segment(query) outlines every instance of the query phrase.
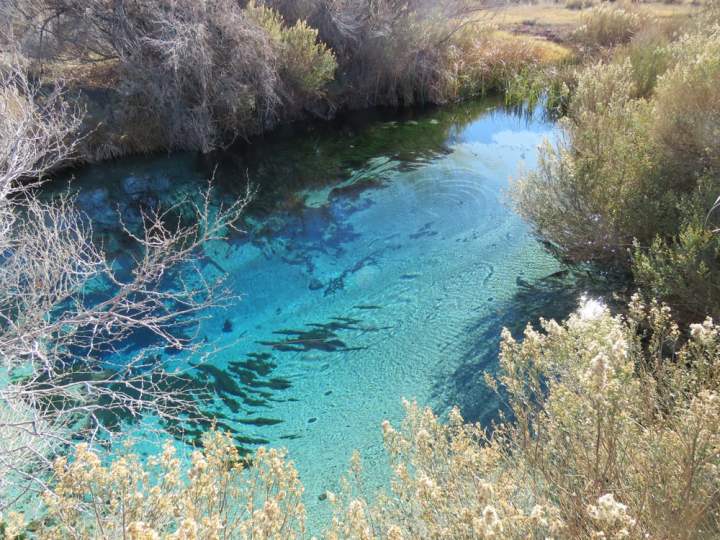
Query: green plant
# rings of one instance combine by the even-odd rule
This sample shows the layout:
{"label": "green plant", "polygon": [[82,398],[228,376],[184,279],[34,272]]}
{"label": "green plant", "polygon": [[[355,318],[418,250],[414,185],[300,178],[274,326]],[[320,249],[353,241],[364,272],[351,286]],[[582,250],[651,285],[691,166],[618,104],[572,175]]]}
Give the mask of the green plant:
{"label": "green plant", "polygon": [[[503,94],[519,92],[519,79],[527,81],[534,76],[539,80],[539,74],[549,72],[568,62],[572,55],[568,49],[544,40],[512,35],[504,32],[487,30],[483,32],[456,36],[453,41],[454,46],[453,54],[446,64],[455,66],[456,72],[450,77],[456,84],[455,94],[460,97],[469,97],[483,95],[493,91]],[[535,85],[539,92],[539,85]]]}
{"label": "green plant", "polygon": [[708,315],[716,319],[720,318],[720,246],[720,236],[713,229],[717,221],[714,215],[709,215],[707,210],[712,204],[720,187],[717,178],[702,178],[697,190],[690,195],[683,197],[680,203],[682,218],[677,234],[669,239],[658,237],[648,246],[636,244],[633,255],[632,269],[636,282],[650,294],[674,306],[683,320],[694,320]]}
{"label": "green plant", "polygon": [[701,314],[710,314],[716,319],[720,314],[720,283],[717,277],[720,273],[720,238],[701,225],[685,225],[673,240],[655,239],[648,249],[642,249],[637,245],[633,260],[633,273],[637,284],[650,293],[671,303],[682,314],[684,319]]}
{"label": "green plant", "polygon": [[515,184],[514,197],[520,213],[532,223],[536,232],[572,262],[593,262],[628,271],[635,253],[634,274],[639,284],[676,307],[683,320],[717,312],[716,296],[708,290],[718,264],[714,236],[703,230],[702,217],[708,212],[718,192],[717,186],[706,185],[720,173],[720,90],[716,82],[720,74],[720,30],[707,22],[695,25],[690,33],[671,43],[664,32],[641,33],[609,63],[598,63],[583,69],[562,126],[563,135],[555,145],[547,144],[541,151],[540,166]]}
{"label": "green plant", "polygon": [[300,21],[284,32],[283,39],[283,71],[285,75],[297,88],[297,92],[302,95],[321,96],[327,84],[332,81],[337,64],[334,55],[325,45],[318,42],[318,31],[308,26],[306,22]]}
{"label": "green plant", "polygon": [[631,65],[636,96],[647,97],[652,95],[659,77],[663,75],[670,66],[671,62],[669,47],[670,39],[665,28],[661,28],[657,25],[649,25],[638,32],[628,44],[619,50],[617,62],[625,58],[629,59]]}
{"label": "green plant", "polygon": [[634,238],[652,238],[661,230],[672,230],[675,206],[660,178],[656,144],[651,135],[652,109],[645,101],[632,99],[634,88],[630,62],[619,64],[597,64],[583,70],[569,108],[569,117],[561,122],[563,132],[555,143],[547,143],[541,148],[539,166],[513,185],[513,196],[520,214],[530,221],[539,235],[556,246],[563,257],[576,262],[594,261],[622,267],[627,265],[628,253]]}
{"label": "green plant", "polygon": [[655,112],[654,131],[663,149],[663,158],[677,180],[676,190],[684,191],[693,186],[698,176],[704,174],[712,175],[720,172],[720,95],[720,86],[716,83],[720,75],[720,28],[711,25],[707,30],[685,35],[669,49],[674,65],[658,82],[654,98]]}
{"label": "green plant", "polygon": [[318,30],[311,27],[303,20],[299,20],[291,26],[287,26],[281,15],[276,11],[263,5],[258,5],[254,2],[249,2],[244,11],[265,30],[277,53],[280,74],[286,86],[286,92],[307,99],[322,96],[325,87],[333,78],[337,66],[334,54],[326,45],[319,41]]}

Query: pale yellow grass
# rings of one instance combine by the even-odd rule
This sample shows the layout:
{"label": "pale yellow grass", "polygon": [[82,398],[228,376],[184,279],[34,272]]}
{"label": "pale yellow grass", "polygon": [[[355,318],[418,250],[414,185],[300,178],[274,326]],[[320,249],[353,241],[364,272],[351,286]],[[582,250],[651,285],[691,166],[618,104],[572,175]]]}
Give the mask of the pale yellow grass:
{"label": "pale yellow grass", "polygon": [[[572,30],[581,24],[584,10],[567,8],[564,4],[546,3],[522,4],[504,6],[490,11],[490,16],[493,22],[502,28],[512,28],[518,25],[534,25],[552,27],[567,30]],[[641,4],[633,3],[632,8],[640,12],[662,19],[687,16],[697,12],[699,8],[688,3],[678,4],[654,3]]]}
{"label": "pale yellow grass", "polygon": [[524,34],[519,35],[503,30],[497,30],[490,35],[494,41],[501,42],[513,42],[523,48],[533,51],[533,56],[537,58],[542,64],[551,64],[560,62],[571,57],[573,53],[571,49],[563,45],[549,40],[544,37]]}

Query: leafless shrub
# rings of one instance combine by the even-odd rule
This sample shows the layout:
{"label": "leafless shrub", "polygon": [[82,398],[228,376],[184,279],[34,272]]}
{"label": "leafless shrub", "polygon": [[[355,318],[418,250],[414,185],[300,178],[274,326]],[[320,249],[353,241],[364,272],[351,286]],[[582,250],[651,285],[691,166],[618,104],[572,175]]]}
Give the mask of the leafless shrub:
{"label": "leafless shrub", "polygon": [[63,163],[76,149],[78,142],[71,137],[80,125],[81,117],[80,111],[74,109],[62,98],[64,90],[61,84],[45,92],[36,84],[32,84],[20,68],[12,67],[6,72],[0,74],[0,204],[6,205],[9,196],[18,191],[25,191],[30,186],[21,184],[22,180],[41,178],[43,174],[54,167]]}
{"label": "leafless shrub", "polygon": [[473,22],[486,6],[484,2],[461,0],[438,2],[427,0],[383,0],[376,2],[364,2],[356,0],[305,0],[297,3],[284,0],[268,0],[269,4],[275,7],[289,19],[306,19],[313,27],[318,28],[320,37],[337,55],[340,81],[347,90],[342,98],[352,106],[364,106],[378,104],[411,104],[417,102],[443,102],[453,97],[447,90],[452,86],[446,79],[452,74],[447,70],[448,56],[453,46],[453,37],[458,30]]}
{"label": "leafless shrub", "polygon": [[[263,130],[308,110],[326,116],[341,107],[444,102],[457,98],[457,51],[470,41],[456,39],[457,34],[485,12],[485,1],[382,0],[370,2],[358,0],[261,0],[239,3],[233,0],[200,3],[190,0],[143,0],[119,5],[103,0],[78,1],[74,0],[11,0],[14,33],[25,54],[41,65],[113,65],[119,82],[115,96],[118,105],[105,113],[100,147],[89,152],[104,157],[162,147],[210,150],[219,144]],[[326,84],[335,78],[332,95],[326,95]]]}
{"label": "leafless shrub", "polygon": [[[210,188],[198,202],[187,200],[168,209],[145,212],[139,230],[125,228],[138,247],[130,277],[123,277],[94,240],[89,219],[75,209],[73,198],[65,196],[50,202],[41,201],[33,190],[48,171],[70,158],[78,145],[73,136],[82,115],[66,103],[61,85],[47,92],[30,82],[19,68],[0,79],[0,249],[0,435],[6,443],[0,445],[0,483],[21,482],[27,488],[42,480],[42,467],[48,465],[54,451],[79,433],[89,438],[109,434],[105,419],[121,413],[136,417],[149,410],[163,418],[177,417],[181,409],[192,408],[191,400],[183,396],[182,381],[174,377],[173,392],[168,392],[168,377],[157,358],[146,353],[119,365],[102,359],[103,355],[114,352],[138,329],[156,336],[160,343],[179,349],[191,347],[190,338],[177,332],[193,324],[205,309],[225,299],[221,281],[208,282],[201,274],[198,265],[204,243],[223,237],[247,204],[250,193],[225,207],[212,203]],[[183,221],[174,218],[179,211],[185,215]],[[0,508],[12,501],[0,499]],[[1,485],[3,495],[10,493]]]}
{"label": "leafless shrub", "polygon": [[[219,144],[272,126],[281,116],[292,117],[307,103],[322,95],[324,86],[334,75],[334,59],[329,50],[317,41],[317,32],[301,23],[289,28],[274,12],[251,2],[244,7],[234,0],[220,0],[210,3],[182,0],[175,2],[148,0],[118,5],[107,1],[44,0],[32,3],[14,0],[14,15],[23,22],[15,25],[25,30],[22,37],[25,53],[40,62],[67,62],[89,64],[108,61],[114,63],[118,72],[120,111],[113,111],[123,136],[136,139],[136,148],[164,146],[209,151]],[[294,59],[303,65],[287,66]],[[309,76],[296,78],[298,70]]]}

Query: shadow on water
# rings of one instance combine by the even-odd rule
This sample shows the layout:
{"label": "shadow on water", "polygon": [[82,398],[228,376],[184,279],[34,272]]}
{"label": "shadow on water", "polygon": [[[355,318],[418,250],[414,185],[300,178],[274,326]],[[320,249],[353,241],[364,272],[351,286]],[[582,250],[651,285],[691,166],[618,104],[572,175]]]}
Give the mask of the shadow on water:
{"label": "shadow on water", "polygon": [[[332,353],[362,350],[367,348],[348,345],[345,338],[340,335],[341,332],[351,332],[355,334],[362,334],[378,332],[382,330],[386,330],[391,327],[382,327],[363,325],[361,319],[349,317],[332,317],[329,323],[310,323],[305,325],[306,329],[282,329],[274,331],[273,334],[283,336],[281,340],[271,341],[258,341],[259,344],[268,346],[277,351],[284,352],[302,352],[315,351]],[[366,307],[364,308],[373,310],[374,306]]]}
{"label": "shadow on water", "polygon": [[[283,401],[282,392],[292,387],[291,382],[285,378],[272,375],[278,364],[270,353],[248,353],[244,358],[232,361],[223,369],[209,363],[190,363],[189,368],[181,373],[169,373],[158,371],[148,371],[133,388],[121,387],[124,393],[135,399],[162,395],[166,410],[175,410],[176,414],[163,417],[159,421],[164,430],[177,440],[195,446],[200,446],[202,435],[213,426],[229,434],[242,454],[250,452],[253,446],[271,443],[268,438],[248,435],[247,426],[261,428],[281,424],[283,420],[268,416],[266,412],[272,408],[272,402]],[[100,410],[96,417],[105,429],[116,432],[141,420],[132,410],[114,406],[106,410]],[[152,389],[152,393],[142,392],[146,389]]]}
{"label": "shadow on water", "polygon": [[628,282],[620,277],[602,275],[592,269],[582,268],[566,268],[531,283],[520,278],[516,279],[518,288],[510,299],[497,305],[493,310],[474,321],[463,329],[463,335],[467,336],[463,344],[461,355],[462,363],[451,375],[449,379],[437,385],[435,394],[443,396],[444,402],[440,404],[443,409],[458,405],[465,420],[480,423],[487,428],[491,428],[493,422],[498,421],[501,411],[508,413],[501,397],[486,385],[484,378],[486,373],[496,375],[499,368],[498,362],[500,335],[503,328],[507,328],[516,339],[521,339],[523,331],[528,324],[538,327],[541,318],[562,321],[577,308],[581,297],[600,298],[616,313],[622,304],[614,299],[613,293],[623,289]]}
{"label": "shadow on water", "polygon": [[179,197],[195,194],[210,177],[214,177],[218,198],[232,198],[242,194],[248,182],[257,188],[257,193],[246,214],[246,231],[265,228],[265,232],[276,232],[266,219],[277,220],[277,212],[293,215],[310,210],[303,191],[328,187],[329,198],[349,203],[364,191],[383,187],[383,174],[394,171],[415,169],[451,152],[451,145],[457,142],[465,128],[484,115],[492,115],[500,100],[485,100],[479,102],[441,108],[405,109],[379,109],[346,113],[329,122],[316,121],[285,125],[269,133],[243,141],[227,149],[203,156],[190,153],[138,156],[90,165],[67,171],[46,185],[45,192],[51,196],[69,188],[78,193],[77,205],[91,217],[96,231],[102,233],[111,252],[122,253],[125,247],[119,230],[120,218],[131,226],[138,223],[142,210],[172,203]]}
{"label": "shadow on water", "polygon": [[[146,383],[141,383],[133,397],[142,398],[142,385],[147,384],[166,395],[166,400],[172,400],[174,395],[181,395],[185,401],[169,402],[165,404],[180,409],[178,416],[159,419],[163,429],[177,440],[195,446],[200,445],[203,433],[213,426],[230,434],[241,454],[246,454],[258,445],[276,443],[280,441],[300,438],[301,434],[278,431],[277,427],[285,421],[272,416],[273,403],[297,400],[283,394],[293,386],[291,379],[273,375],[284,353],[316,351],[326,353],[342,352],[364,349],[350,344],[353,337],[387,329],[366,324],[362,319],[347,317],[332,317],[329,321],[321,323],[308,323],[301,329],[280,329],[273,332],[280,339],[272,341],[257,341],[265,350],[249,353],[235,360],[230,360],[221,367],[210,362],[189,361],[188,368],[182,374],[147,372]],[[124,426],[141,420],[129,410],[116,407],[98,414],[98,419],[107,430],[118,431]],[[232,326],[226,319],[222,331],[232,331]],[[378,306],[359,306],[359,309],[376,310]],[[154,365],[161,366],[163,362],[158,353]],[[248,426],[261,436],[248,434]]]}

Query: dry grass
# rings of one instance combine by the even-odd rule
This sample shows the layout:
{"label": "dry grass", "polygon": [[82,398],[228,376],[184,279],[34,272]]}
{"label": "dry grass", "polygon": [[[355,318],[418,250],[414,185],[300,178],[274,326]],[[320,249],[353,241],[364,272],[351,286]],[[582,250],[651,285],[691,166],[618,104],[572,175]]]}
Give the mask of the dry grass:
{"label": "dry grass", "polygon": [[[549,25],[580,25],[583,10],[567,8],[565,5],[553,3],[539,3],[537,4],[521,4],[505,6],[494,11],[494,16],[497,23],[503,26],[510,26],[531,21],[536,24]],[[699,7],[688,3],[676,4],[654,3],[633,4],[638,11],[660,18],[668,18],[691,15],[699,11]]]}
{"label": "dry grass", "polygon": [[513,42],[533,52],[533,56],[538,59],[541,64],[552,64],[561,62],[571,57],[573,53],[569,47],[552,41],[543,36],[527,35],[517,35],[505,30],[498,30],[491,35],[492,40],[498,42]]}
{"label": "dry grass", "polygon": [[496,11],[494,17],[496,22],[503,27],[511,27],[514,25],[532,23],[530,24],[561,26],[574,26],[580,24],[580,11],[566,8],[563,4],[524,4],[512,5],[501,8]]}
{"label": "dry grass", "polygon": [[[518,4],[505,6],[495,9],[491,13],[492,20],[501,29],[518,34],[527,34],[535,36],[544,36],[554,41],[566,41],[570,34],[582,24],[584,9],[571,9],[564,4],[543,2],[534,4]],[[688,16],[698,12],[700,8],[690,3],[668,4],[657,2],[639,4],[633,4],[633,9],[642,15],[646,15],[659,19],[671,19]]]}

